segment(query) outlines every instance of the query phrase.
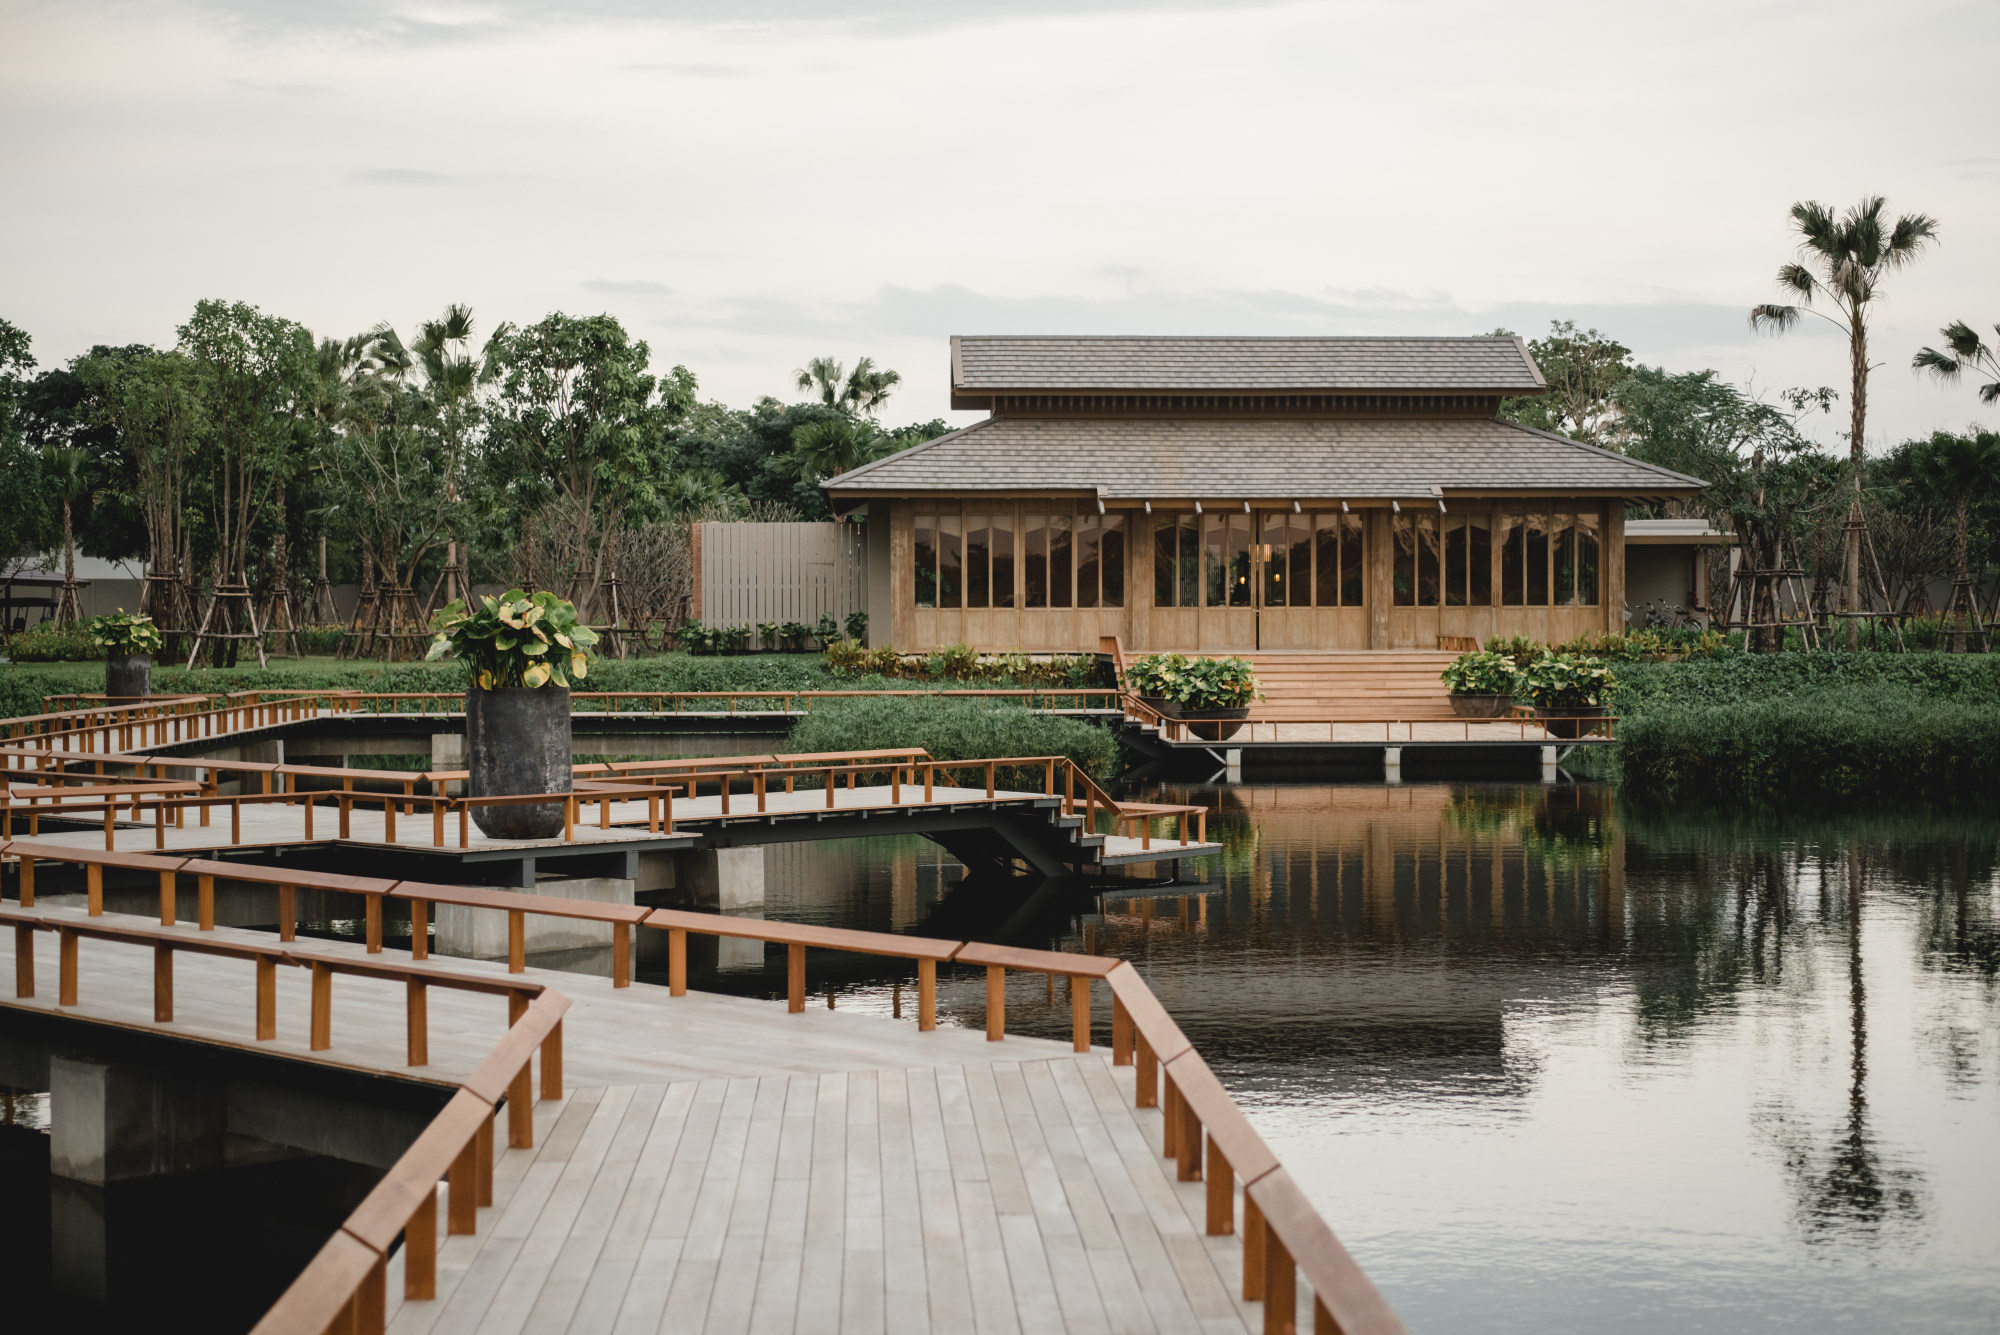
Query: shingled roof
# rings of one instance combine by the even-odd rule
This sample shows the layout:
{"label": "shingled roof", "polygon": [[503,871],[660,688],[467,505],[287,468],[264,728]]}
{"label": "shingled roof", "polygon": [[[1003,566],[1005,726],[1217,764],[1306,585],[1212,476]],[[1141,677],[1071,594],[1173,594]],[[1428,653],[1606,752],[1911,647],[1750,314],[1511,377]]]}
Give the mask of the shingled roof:
{"label": "shingled roof", "polygon": [[955,336],[952,340],[953,398],[979,400],[996,393],[1075,392],[1452,392],[1538,393],[1547,387],[1521,340],[1511,337],[1127,337]]}
{"label": "shingled roof", "polygon": [[1200,499],[1412,499],[1442,491],[1606,493],[1633,496],[1685,495],[1706,485],[1697,479],[1556,435],[1497,420],[1312,420],[1057,419],[1002,416],[978,423],[850,471],[821,484],[831,494],[855,498],[888,494],[1008,492],[1071,493],[1124,502]]}

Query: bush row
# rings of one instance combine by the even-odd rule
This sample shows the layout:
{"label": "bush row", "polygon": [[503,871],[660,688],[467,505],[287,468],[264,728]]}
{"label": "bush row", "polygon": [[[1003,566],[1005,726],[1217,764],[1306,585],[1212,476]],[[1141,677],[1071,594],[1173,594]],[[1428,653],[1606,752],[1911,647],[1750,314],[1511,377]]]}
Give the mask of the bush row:
{"label": "bush row", "polygon": [[1629,716],[1663,703],[1710,705],[1752,702],[1823,690],[1872,687],[1942,698],[2000,697],[2000,655],[1923,653],[1897,654],[1824,653],[1734,654],[1682,662],[1619,663],[1616,673],[1619,684],[1612,697],[1614,712]]}
{"label": "bush row", "polygon": [[1670,697],[1655,699],[1619,723],[1618,761],[1625,784],[1636,793],[1665,801],[1736,800],[1772,801],[1837,800],[1900,796],[1940,800],[1989,791],[2000,770],[2000,699],[1967,691],[1939,694],[1877,683],[1754,699],[1738,697],[1714,704]]}
{"label": "bush row", "polygon": [[[1117,745],[1108,731],[1070,718],[1034,712],[1011,704],[889,696],[836,701],[816,707],[794,727],[787,748],[801,753],[920,746],[937,759],[965,759],[1007,756],[1065,756],[1102,782],[1117,774],[1121,762]],[[1040,771],[1007,774],[999,780],[1008,787],[1040,789],[1044,777]]]}

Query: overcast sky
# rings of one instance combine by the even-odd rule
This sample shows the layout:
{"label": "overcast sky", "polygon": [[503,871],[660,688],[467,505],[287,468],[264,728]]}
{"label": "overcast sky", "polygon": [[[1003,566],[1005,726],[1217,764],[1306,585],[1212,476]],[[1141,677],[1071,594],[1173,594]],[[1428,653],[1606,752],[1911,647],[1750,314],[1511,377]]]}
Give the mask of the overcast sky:
{"label": "overcast sky", "polygon": [[1947,321],[2000,322],[2000,5],[1985,2],[1295,4],[805,0],[562,3],[0,2],[0,108],[6,130],[0,211],[0,314],[31,331],[44,366],[98,343],[167,343],[198,297],[241,299],[341,336],[386,318],[405,328],[456,299],[490,323],[605,310],[731,405],[789,391],[789,372],[813,355],[872,355],[907,377],[888,421],[946,413],[950,333],[1280,334],[1541,332],[1557,316],[1598,327],[1672,370],[1713,367],[1762,389],[1847,381],[1843,346],[1816,329],[1753,338],[1744,318],[1791,252],[1785,209],[1805,197],[1845,206],[1869,191],[1940,220],[1943,244],[1893,282],[1876,331],[1871,444],[2000,415],[1908,371],[1910,355]]}

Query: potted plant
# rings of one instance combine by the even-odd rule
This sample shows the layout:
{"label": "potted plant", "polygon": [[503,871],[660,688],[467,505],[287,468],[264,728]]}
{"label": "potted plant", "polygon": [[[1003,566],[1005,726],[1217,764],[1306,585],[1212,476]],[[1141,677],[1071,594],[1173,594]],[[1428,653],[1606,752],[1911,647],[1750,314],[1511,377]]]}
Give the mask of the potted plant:
{"label": "potted plant", "polygon": [[[595,632],[577,623],[574,605],[546,591],[530,596],[516,588],[499,598],[482,597],[476,610],[457,599],[434,615],[435,638],[427,657],[431,661],[450,655],[465,661],[470,675],[466,699],[466,746],[469,773],[468,792],[473,797],[570,792],[572,778],[570,681],[586,678]],[[559,803],[474,806],[471,817],[488,837],[510,839],[550,838],[563,828],[563,806]]]}
{"label": "potted plant", "polygon": [[150,695],[150,673],[152,657],[164,647],[161,635],[151,617],[137,613],[128,614],[119,609],[118,613],[94,617],[86,626],[91,642],[106,653],[105,695],[113,699],[141,699]]}
{"label": "potted plant", "polygon": [[1546,654],[1527,666],[1521,678],[1547,733],[1554,737],[1573,741],[1591,727],[1590,721],[1606,715],[1605,696],[1616,683],[1611,671],[1595,658],[1568,654]]}
{"label": "potted plant", "polygon": [[1218,741],[1234,736],[1249,713],[1249,706],[1261,697],[1251,662],[1241,658],[1197,658],[1179,654],[1157,654],[1135,659],[1126,669],[1127,688],[1137,693],[1143,702],[1167,718],[1205,721],[1192,731],[1203,740]]}
{"label": "potted plant", "polygon": [[1515,671],[1512,659],[1498,652],[1483,651],[1459,655],[1440,675],[1450,694],[1450,699],[1455,715],[1467,718],[1496,718],[1506,714],[1514,695]]}

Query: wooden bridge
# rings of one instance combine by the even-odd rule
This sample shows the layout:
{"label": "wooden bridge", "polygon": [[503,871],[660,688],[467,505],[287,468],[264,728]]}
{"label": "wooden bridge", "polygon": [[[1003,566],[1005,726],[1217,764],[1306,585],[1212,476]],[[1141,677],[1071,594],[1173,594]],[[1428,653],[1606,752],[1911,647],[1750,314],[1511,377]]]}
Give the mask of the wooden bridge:
{"label": "wooden bridge", "polygon": [[[883,1331],[1332,1332],[1390,1335],[1404,1328],[1132,968],[1116,959],[506,895],[513,920],[532,914],[617,918],[619,945],[609,979],[529,970],[517,949],[506,965],[429,958],[420,929],[407,956],[367,943],[310,942],[183,920],[180,881],[211,876],[217,863],[15,841],[0,846],[19,898],[0,908],[0,950],[16,981],[5,1010],[433,1084],[443,1107],[259,1324],[258,1332],[497,1331]],[[913,974],[914,1013],[886,1019],[807,1006],[807,966],[813,949],[885,955]],[[784,946],[788,960],[785,1002],[701,995],[686,988],[687,934],[725,934]],[[158,873],[158,920],[36,904],[34,870],[53,862]],[[1070,1044],[1007,1035],[1007,1010],[1039,990],[1036,975],[1067,980]],[[496,892],[288,873],[293,885],[432,903]],[[629,943],[636,930],[668,934],[669,985],[632,984]]]}

